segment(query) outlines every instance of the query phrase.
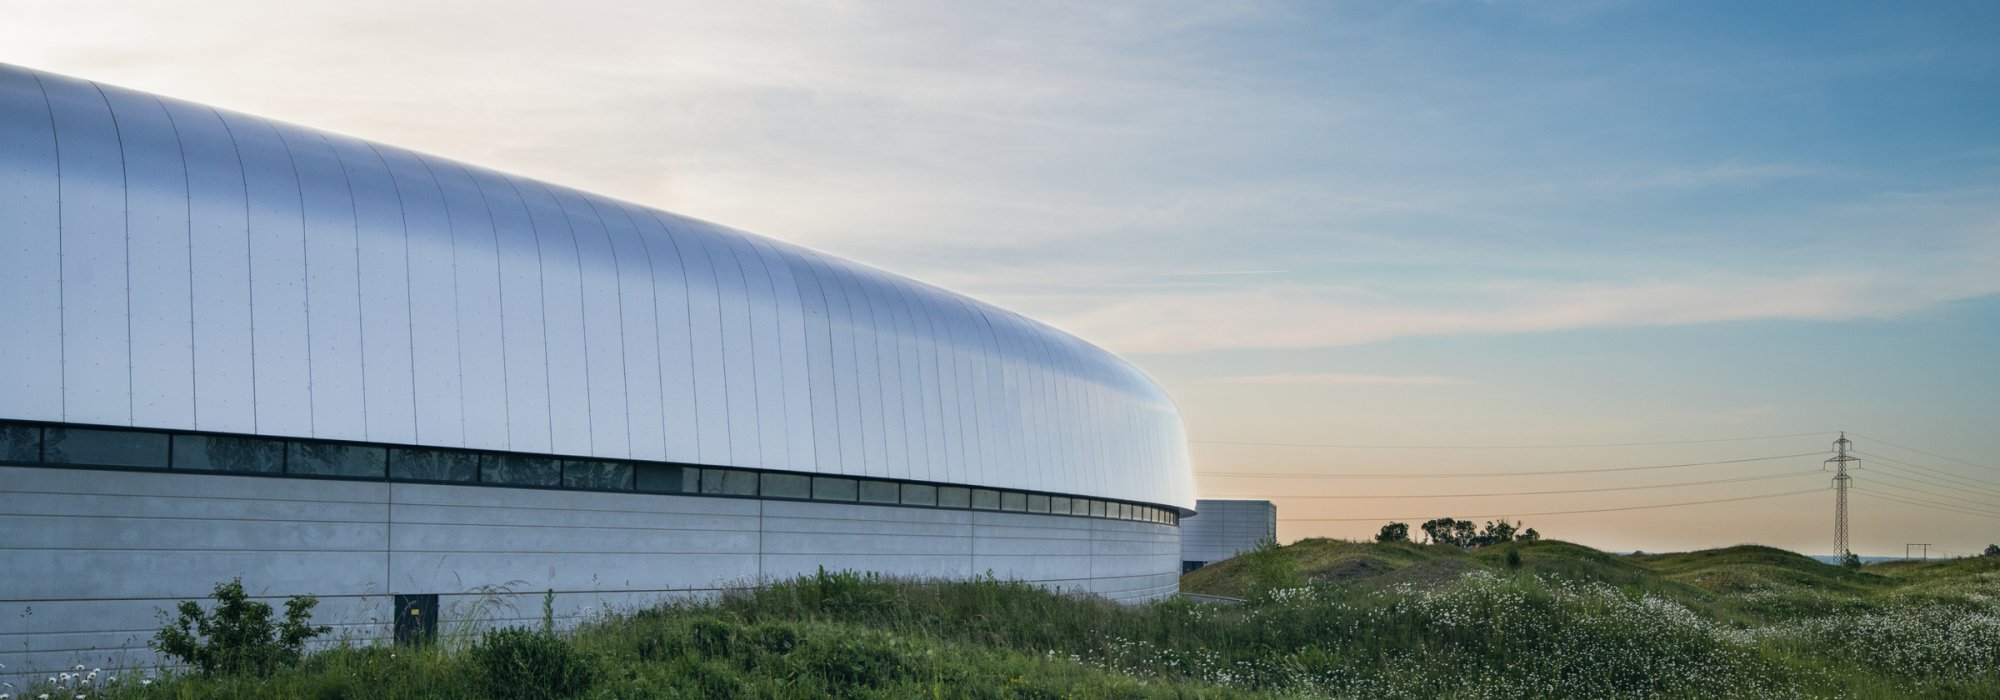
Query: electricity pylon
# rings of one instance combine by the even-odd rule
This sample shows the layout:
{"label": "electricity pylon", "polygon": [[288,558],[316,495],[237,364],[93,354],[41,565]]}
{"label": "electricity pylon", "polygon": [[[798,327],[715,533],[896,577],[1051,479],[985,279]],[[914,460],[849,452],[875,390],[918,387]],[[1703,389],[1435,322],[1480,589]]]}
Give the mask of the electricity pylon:
{"label": "electricity pylon", "polygon": [[1835,532],[1837,555],[1844,559],[1849,554],[1848,489],[1852,478],[1847,473],[1849,462],[1859,462],[1858,458],[1850,456],[1848,452],[1852,444],[1841,430],[1839,439],[1834,442],[1836,456],[1825,460],[1825,464],[1831,464],[1836,473],[1833,482],[1836,492],[1835,515]]}

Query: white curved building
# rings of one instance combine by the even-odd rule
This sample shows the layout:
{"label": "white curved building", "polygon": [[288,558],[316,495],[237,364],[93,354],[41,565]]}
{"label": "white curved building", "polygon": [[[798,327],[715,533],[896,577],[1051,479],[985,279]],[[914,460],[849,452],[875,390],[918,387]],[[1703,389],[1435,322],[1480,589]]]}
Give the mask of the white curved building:
{"label": "white curved building", "polygon": [[0,557],[0,660],[12,672],[136,657],[157,624],[152,613],[238,575],[256,595],[319,594],[322,620],[360,635],[385,634],[393,596],[439,595],[447,626],[467,595],[504,590],[528,596],[517,617],[538,619],[542,592],[556,591],[560,611],[622,606],[827,567],[929,577],[991,575],[1140,601],[1176,591],[1180,517],[1195,505],[1179,413],[1158,385],[1110,353],[1022,316],[902,277],[715,224],[410,151],[23,68],[0,65],[0,514]]}

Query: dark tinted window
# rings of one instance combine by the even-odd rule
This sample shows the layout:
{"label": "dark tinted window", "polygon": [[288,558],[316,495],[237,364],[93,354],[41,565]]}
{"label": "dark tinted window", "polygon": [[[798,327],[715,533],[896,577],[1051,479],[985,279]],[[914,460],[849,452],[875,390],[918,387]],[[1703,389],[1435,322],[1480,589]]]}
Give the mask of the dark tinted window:
{"label": "dark tinted window", "polygon": [[479,480],[479,459],[476,454],[464,452],[443,450],[394,448],[390,450],[390,471],[392,478],[408,480],[458,482],[471,482]]}
{"label": "dark tinted window", "polygon": [[781,498],[797,498],[802,499],[811,497],[812,485],[810,477],[792,474],[764,474],[762,478],[762,495],[766,497]]}
{"label": "dark tinted window", "polygon": [[559,464],[555,459],[514,455],[485,455],[481,461],[481,481],[488,483],[536,486],[560,486],[562,478]]}
{"label": "dark tinted window", "polygon": [[386,475],[386,450],[382,448],[316,443],[291,442],[288,449],[286,472],[292,474],[382,478]]}
{"label": "dark tinted window", "polygon": [[156,468],[165,468],[167,464],[168,439],[165,434],[70,428],[50,428],[44,431],[43,460],[49,463]]}
{"label": "dark tinted window", "polygon": [[999,492],[985,489],[974,489],[971,494],[971,507],[976,509],[993,510],[999,509]]}
{"label": "dark tinted window", "polygon": [[41,429],[36,427],[20,425],[0,424],[0,461],[29,462],[40,462],[41,440]]}
{"label": "dark tinted window", "polygon": [[692,493],[698,491],[698,480],[700,470],[668,465],[639,465],[636,469],[636,490],[655,493]]}
{"label": "dark tinted window", "polygon": [[913,484],[903,484],[901,488],[902,504],[911,505],[933,506],[938,505],[938,490],[936,486]]}
{"label": "dark tinted window", "polygon": [[173,437],[173,465],[175,469],[275,473],[283,472],[285,465],[285,442],[269,439],[183,435]]}
{"label": "dark tinted window", "polygon": [[591,461],[563,461],[563,486],[570,488],[609,490],[632,490],[634,482],[633,468],[630,464],[615,462]]}
{"label": "dark tinted window", "polygon": [[862,481],[859,486],[859,501],[869,503],[897,503],[899,499],[899,488],[897,484],[891,482],[875,481]]}
{"label": "dark tinted window", "polygon": [[857,482],[853,479],[824,477],[813,477],[813,498],[819,500],[852,501],[856,500],[857,492]]}
{"label": "dark tinted window", "polygon": [[701,484],[701,493],[726,495],[753,496],[758,494],[758,475],[752,472],[733,470],[705,469],[703,473]]}
{"label": "dark tinted window", "polygon": [[937,505],[944,507],[961,508],[970,507],[970,490],[963,487],[938,487],[937,496]]}
{"label": "dark tinted window", "polygon": [[1002,510],[1013,511],[1018,512],[1026,510],[1026,494],[1015,492],[1002,492],[1000,506]]}
{"label": "dark tinted window", "polygon": [[1049,513],[1051,510],[1051,497],[1044,495],[1027,495],[1027,511],[1034,513]]}

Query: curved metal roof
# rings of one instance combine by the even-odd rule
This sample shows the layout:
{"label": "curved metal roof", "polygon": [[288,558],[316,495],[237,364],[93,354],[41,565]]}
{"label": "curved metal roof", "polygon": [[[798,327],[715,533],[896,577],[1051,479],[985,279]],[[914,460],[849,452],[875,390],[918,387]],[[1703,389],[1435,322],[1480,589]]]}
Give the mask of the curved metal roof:
{"label": "curved metal roof", "polygon": [[886,272],[715,224],[437,157],[176,100],[0,64],[0,396],[0,418],[197,430],[788,469],[1083,494],[1193,507],[1193,488],[1181,419],[1166,393],[1134,367],[1093,345],[1012,312]]}

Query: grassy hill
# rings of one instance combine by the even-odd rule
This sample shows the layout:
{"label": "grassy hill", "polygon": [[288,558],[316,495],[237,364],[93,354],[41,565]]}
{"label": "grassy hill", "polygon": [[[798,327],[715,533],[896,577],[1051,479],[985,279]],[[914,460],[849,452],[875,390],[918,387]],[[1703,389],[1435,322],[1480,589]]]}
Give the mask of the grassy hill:
{"label": "grassy hill", "polygon": [[992,698],[1877,697],[2000,698],[2000,559],[1882,563],[1851,572],[1781,550],[1755,546],[1623,557],[1564,542],[1512,543],[1471,552],[1443,546],[1309,540],[1224,561],[1183,577],[1186,591],[1245,598],[1240,606],[1176,600],[1130,607],[1002,581],[907,582],[833,572],[696,602],[611,614],[568,635],[523,634],[501,641],[452,640],[423,650],[358,647],[329,650],[269,679],[169,677],[142,688],[128,683],[92,689],[92,697],[988,697]]}

